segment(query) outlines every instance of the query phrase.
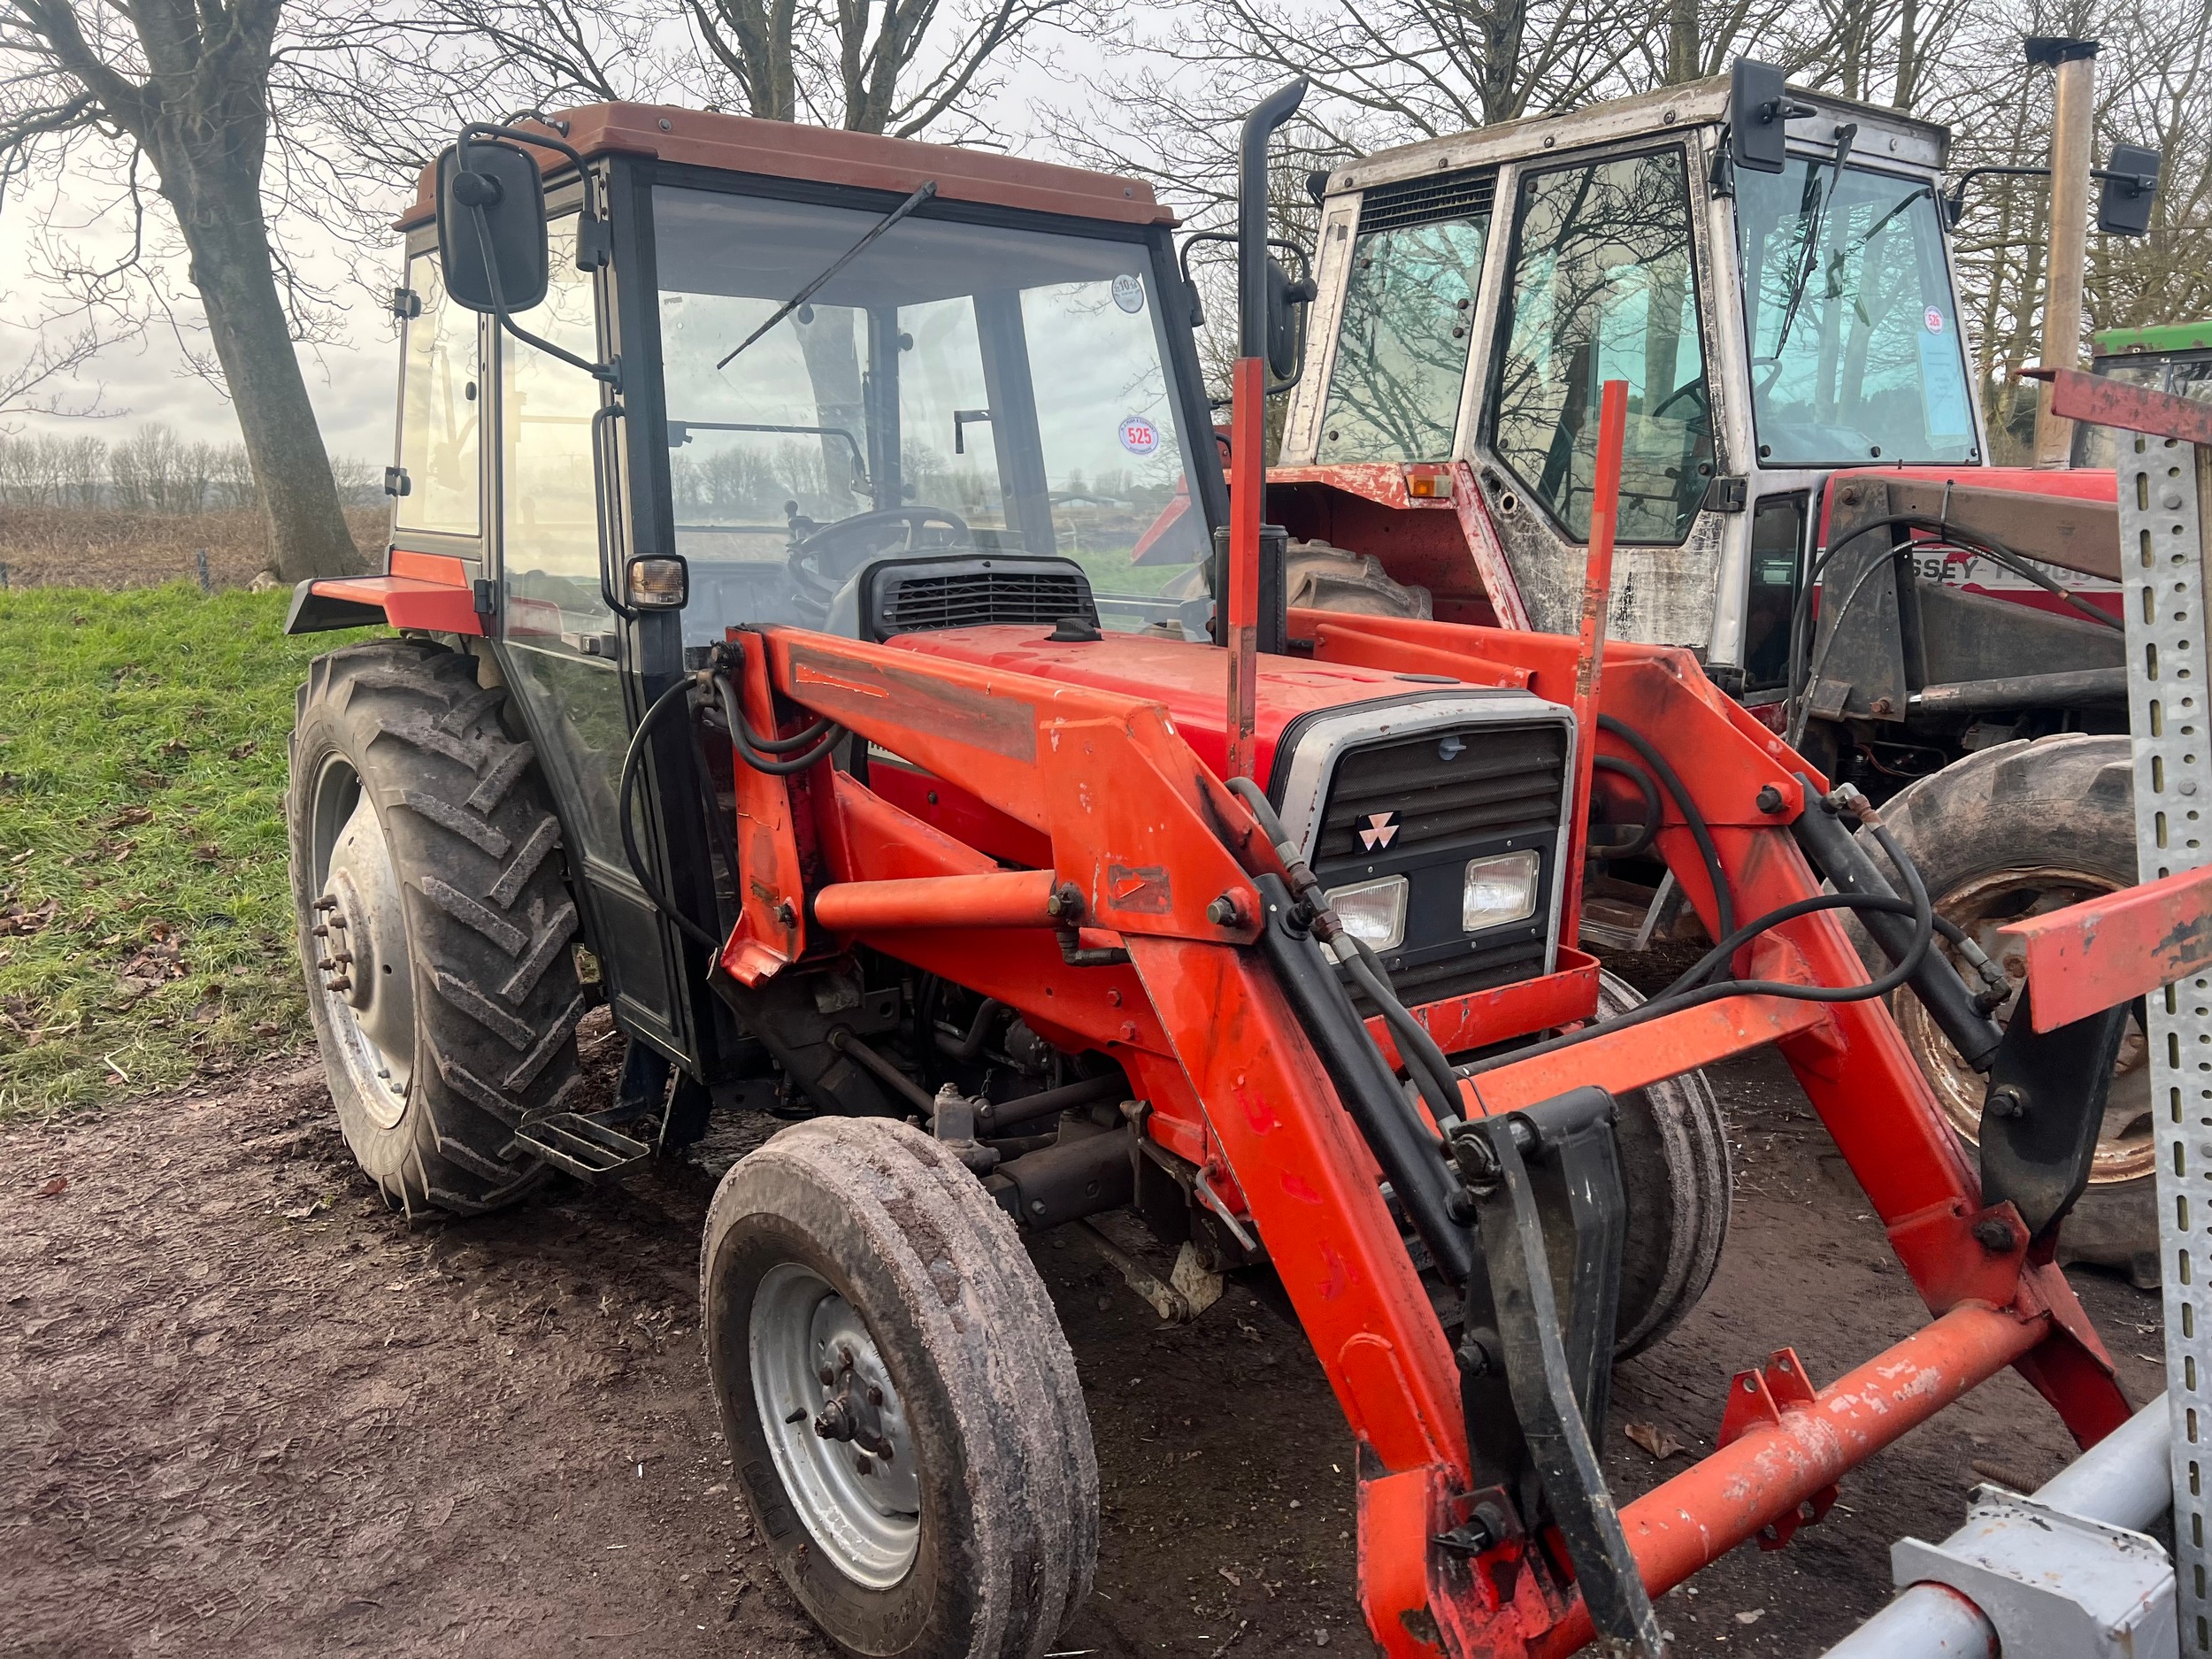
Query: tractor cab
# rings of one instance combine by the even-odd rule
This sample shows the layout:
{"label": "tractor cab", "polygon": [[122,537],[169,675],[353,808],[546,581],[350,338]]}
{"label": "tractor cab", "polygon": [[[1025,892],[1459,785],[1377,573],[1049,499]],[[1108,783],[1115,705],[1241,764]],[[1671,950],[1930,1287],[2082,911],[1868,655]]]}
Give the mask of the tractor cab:
{"label": "tractor cab", "polygon": [[1788,676],[1788,624],[1816,533],[1823,485],[1837,469],[1912,464],[1977,468],[1985,455],[1981,414],[1970,392],[1939,196],[1947,132],[1896,111],[1790,89],[1760,137],[1771,153],[1742,162],[1734,108],[1741,73],[1380,152],[1316,180],[1321,192],[1312,364],[1293,396],[1269,510],[1294,535],[1376,557],[1398,582],[1425,590],[1435,617],[1571,633],[1587,544],[1601,383],[1617,378],[1629,386],[1612,634],[1620,639],[1692,648],[1723,685],[1753,703],[1780,696]]}
{"label": "tractor cab", "polygon": [[[2101,331],[2094,338],[2093,373],[2113,380],[2201,403],[2212,402],[2212,322]],[[2111,428],[2084,423],[2075,426],[2071,459],[2074,467],[2111,469],[2116,464],[2116,434]]]}

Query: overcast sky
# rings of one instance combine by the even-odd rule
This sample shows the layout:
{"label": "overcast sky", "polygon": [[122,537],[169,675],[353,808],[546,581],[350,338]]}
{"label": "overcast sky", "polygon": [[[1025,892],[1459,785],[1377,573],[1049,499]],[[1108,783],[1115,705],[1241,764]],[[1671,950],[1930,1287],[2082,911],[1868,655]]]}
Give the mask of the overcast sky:
{"label": "overcast sky", "polygon": [[[392,446],[397,355],[390,320],[375,295],[350,286],[343,260],[334,256],[312,262],[314,276],[338,289],[340,342],[302,348],[302,360],[326,445],[333,454],[367,457],[381,465]],[[0,430],[52,431],[121,438],[148,420],[165,422],[189,439],[230,443],[239,440],[235,419],[224,396],[193,373],[177,329],[158,319],[141,337],[104,350],[79,390],[88,396],[97,386],[103,418],[64,420],[33,415],[0,419]],[[1096,46],[1064,40],[1054,52],[1052,65],[1016,65],[992,114],[1010,150],[1043,157],[1049,152],[1031,134],[1030,109],[1040,101],[1079,107],[1093,96],[1090,82],[1106,68]],[[0,371],[21,360],[31,342],[27,325],[45,313],[50,302],[23,279],[51,196],[35,187],[21,196],[12,192],[0,213]],[[120,220],[80,231],[91,203],[102,197],[87,181],[65,190],[54,223],[71,230],[89,255],[113,259],[127,246],[127,226]],[[165,285],[180,296],[174,311],[192,351],[207,348],[180,259],[165,271]],[[380,290],[388,291],[399,272],[396,236],[383,268],[368,273]],[[395,211],[411,192],[392,192]]]}

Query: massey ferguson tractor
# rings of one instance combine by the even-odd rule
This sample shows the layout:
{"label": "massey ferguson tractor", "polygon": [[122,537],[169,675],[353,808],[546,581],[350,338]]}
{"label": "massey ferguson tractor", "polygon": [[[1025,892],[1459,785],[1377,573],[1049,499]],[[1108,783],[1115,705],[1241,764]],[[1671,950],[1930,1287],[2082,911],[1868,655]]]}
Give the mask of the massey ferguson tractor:
{"label": "massey ferguson tractor", "polygon": [[[1198,1317],[1231,1274],[1279,1283],[1357,1438],[1361,1591],[1374,1640],[1405,1659],[1660,1651],[1651,1599],[1746,1539],[1778,1548],[1824,1514],[1846,1471],[2008,1365],[2088,1445],[2129,1415],[2105,1350],[2055,1263],[2066,1215],[2090,1179],[2127,999],[2174,971],[2074,978],[2063,1018],[1992,1020],[1992,981],[1962,978],[1911,852],[1869,803],[1726,694],[1692,650],[1605,637],[1667,567],[1642,537],[1663,480],[1624,358],[1585,352],[1596,406],[1550,426],[1591,544],[1579,603],[1510,617],[1351,614],[1292,604],[1284,537],[1262,526],[1262,401],[1296,365],[1292,280],[1265,256],[1266,148],[1302,88],[1258,108],[1245,127],[1233,481],[1219,466],[1169,218],[1143,184],[990,154],[672,109],[612,104],[462,131],[408,216],[394,528],[382,574],[302,585],[293,630],[388,623],[396,634],[319,657],[300,693],[288,795],[293,879],[316,1027],[343,1134],[395,1208],[469,1215],[511,1202],[553,1175],[613,1181],[771,1079],[787,1126],[728,1171],[704,1227],[702,1328],[737,1483],[793,1594],[837,1644],[878,1659],[1041,1659],[1090,1588],[1100,1526],[1098,1474],[1076,1369],[1024,1241],[1044,1230],[1125,1211],[1159,1241],[1156,1306]],[[1601,1468],[1610,1364],[1674,1325],[1706,1288],[1730,1217],[1728,1142],[1701,1066],[1769,1045],[1795,1070],[1931,1311],[1926,1327],[1839,1379],[1812,1379],[1787,1348],[1713,1386],[1720,1450],[1632,1503],[1609,1494]],[[1593,835],[1663,862],[1714,945],[1646,1002],[1578,946],[1579,893]],[[2006,1105],[1970,1155],[1891,1017],[1893,992],[1975,1055]],[[574,1031],[598,998],[629,1045],[614,1100],[584,1094]],[[1678,341],[1663,419],[1710,398]]]}
{"label": "massey ferguson tractor", "polygon": [[[1994,467],[1963,349],[1947,233],[1972,172],[1946,181],[1948,132],[1897,111],[1785,88],[1778,73],[1745,61],[1732,76],[1389,150],[1313,179],[1319,219],[1310,362],[1291,396],[1279,466],[1269,472],[1268,518],[1288,528],[1294,588],[1317,605],[1551,633],[1573,632],[1590,530],[1600,384],[1618,378],[1629,387],[1611,636],[1688,649],[1709,680],[1824,772],[1876,800],[1928,880],[1938,914],[1965,936],[1937,947],[1973,975],[1986,956],[2019,979],[1995,934],[2008,923],[2136,882],[2112,472]],[[2149,1095],[2139,1025],[2124,1045],[2092,1187],[2070,1228],[2067,1252],[2156,1280]],[[1582,927],[1601,946],[1632,949],[1695,934],[1684,890],[1637,837],[1593,874]],[[1895,1014],[1947,1118],[1970,1140],[1978,1134],[1986,1056],[1963,1052],[1908,998]],[[2155,189],[2156,155],[2120,146],[2102,178],[2101,228],[2140,234]],[[1632,821],[1639,798],[1616,784],[1601,795]]]}

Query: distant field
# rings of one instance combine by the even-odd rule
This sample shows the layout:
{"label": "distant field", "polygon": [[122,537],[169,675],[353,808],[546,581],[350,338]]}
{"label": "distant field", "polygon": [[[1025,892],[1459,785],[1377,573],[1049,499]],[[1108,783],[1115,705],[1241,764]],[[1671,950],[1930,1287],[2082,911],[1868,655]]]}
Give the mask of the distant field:
{"label": "distant field", "polygon": [[[271,564],[265,520],[256,510],[164,515],[113,509],[0,506],[0,559],[9,588],[55,587],[123,588],[197,580],[196,550],[206,549],[211,584],[218,588],[243,588]],[[385,507],[348,509],[349,523],[365,559],[380,558],[388,518]]]}
{"label": "distant field", "polygon": [[288,640],[280,632],[288,593],[217,592],[177,583],[116,593],[60,588],[0,592],[0,1118],[170,1087],[196,1073],[211,1074],[306,1038],[309,1025],[292,937],[281,803],[295,689],[312,657],[359,635],[329,633]]}

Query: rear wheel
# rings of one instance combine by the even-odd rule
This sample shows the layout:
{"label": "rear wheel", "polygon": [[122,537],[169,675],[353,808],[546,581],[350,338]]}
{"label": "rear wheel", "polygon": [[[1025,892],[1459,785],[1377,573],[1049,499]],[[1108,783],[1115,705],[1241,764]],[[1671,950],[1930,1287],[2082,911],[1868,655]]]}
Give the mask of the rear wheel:
{"label": "rear wheel", "polygon": [[543,1177],[543,1166],[513,1148],[513,1131],[526,1119],[559,1110],[580,1077],[573,1029],[585,1007],[569,942],[578,924],[556,854],[560,836],[526,745],[508,739],[495,716],[504,692],[480,687],[472,658],[418,641],[388,639],[317,658],[299,695],[288,803],[292,885],[312,1017],[342,1129],[360,1164],[395,1204],[474,1214],[511,1202]]}
{"label": "rear wheel", "polygon": [[1049,1300],[1011,1224],[957,1159],[930,1137],[891,1119],[821,1118],[786,1130],[730,1170],[710,1208],[702,1252],[703,1320],[710,1372],[741,1487],[784,1579],[822,1630],[849,1651],[879,1659],[1039,1659],[1090,1590],[1098,1537],[1098,1473],[1079,1379]]}
{"label": "rear wheel", "polygon": [[[1616,1358],[1624,1359],[1653,1344],[1675,1327],[1701,1298],[1717,1268],[1731,1217],[1732,1182],[1725,1127],[1719,1105],[1701,1071],[1692,1071],[1620,1095],[1615,1132],[1627,1212],[1617,1324]],[[1613,975],[1601,972],[1599,1023],[1641,1006],[1644,996]]]}
{"label": "rear wheel", "polygon": [[[2024,963],[1998,935],[2005,925],[2136,884],[2137,868],[2131,745],[2127,737],[2070,734],[1983,749],[1909,787],[1881,809],[1885,823],[1918,868],[1938,911],[1968,933],[2018,987],[2024,979]],[[2146,1288],[2156,1283],[2158,1263],[2150,1087],[2139,1012],[2123,1039],[2087,1190],[2061,1226],[2060,1258],[2122,1268]],[[1966,1141],[1977,1141],[1986,1079],[1967,1065],[1916,997],[1901,991],[1891,999],[1900,1029],[1947,1116]],[[1887,961],[1854,924],[1854,939],[1871,967]],[[1870,833],[1860,836],[1879,869],[1888,865]],[[2016,992],[1994,1017],[2007,1024],[2018,998]]]}

